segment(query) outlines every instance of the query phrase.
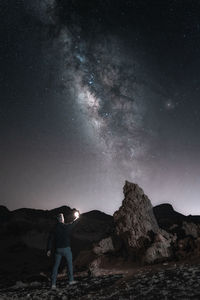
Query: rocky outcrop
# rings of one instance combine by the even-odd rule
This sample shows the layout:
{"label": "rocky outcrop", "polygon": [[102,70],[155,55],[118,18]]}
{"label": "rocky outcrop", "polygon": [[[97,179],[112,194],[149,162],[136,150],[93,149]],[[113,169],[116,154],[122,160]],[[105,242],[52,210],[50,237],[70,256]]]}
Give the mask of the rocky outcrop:
{"label": "rocky outcrop", "polygon": [[160,227],[165,229],[167,232],[177,236],[177,240],[173,244],[174,257],[178,260],[190,258],[199,256],[199,249],[200,227],[200,216],[194,216],[190,215],[186,216],[177,212],[173,209],[172,205],[168,204],[162,204],[153,208],[157,221]]}
{"label": "rocky outcrop", "polygon": [[175,255],[176,253],[176,259],[180,260],[182,259],[191,258],[195,253],[196,244],[194,238],[192,236],[188,236],[182,239],[177,240],[176,245],[175,243],[176,250]]}
{"label": "rocky outcrop", "polygon": [[115,250],[112,239],[113,238],[109,237],[104,239],[103,239],[93,247],[93,252],[98,255],[102,255],[102,254],[114,252]]}
{"label": "rocky outcrop", "polygon": [[186,237],[187,235],[191,235],[193,238],[197,238],[200,237],[200,224],[196,224],[192,222],[189,223],[189,222],[184,221],[182,225],[182,228],[185,232]]}
{"label": "rocky outcrop", "polygon": [[162,259],[167,259],[172,258],[174,254],[172,245],[176,242],[176,235],[172,235],[161,229],[160,228],[160,233],[156,234],[154,241],[150,247],[148,248],[147,249],[143,258],[143,262],[149,264],[157,262],[161,262],[164,260]]}
{"label": "rocky outcrop", "polygon": [[[149,261],[153,262],[159,259],[163,259],[167,258],[171,256],[171,249],[170,251],[171,244],[171,240],[167,237],[163,236],[164,231],[161,231],[158,225],[153,212],[153,208],[151,203],[149,199],[144,193],[142,189],[136,184],[126,181],[123,191],[124,191],[124,199],[121,206],[118,211],[115,212],[113,216],[114,218],[116,234],[124,241],[124,245],[127,250],[128,255],[136,258],[140,258],[145,261]],[[148,255],[150,256],[150,259],[147,259]]]}
{"label": "rocky outcrop", "polygon": [[105,255],[110,254],[115,252],[115,248],[113,244],[113,241],[111,236],[108,237],[103,239],[93,244],[93,248],[89,250],[84,250],[79,253],[74,262],[74,265],[77,271],[88,271],[94,275],[94,274],[101,273],[100,269],[99,271],[101,260],[102,262],[102,257]]}
{"label": "rocky outcrop", "polygon": [[124,197],[125,197],[119,210],[115,212],[113,216],[114,218],[116,232],[124,242],[127,248],[128,249],[137,253],[139,251],[148,244],[151,240],[150,236],[152,232],[157,233],[159,232],[159,228],[155,218],[153,214],[151,202],[140,187],[136,184],[126,181],[124,188],[123,187]]}

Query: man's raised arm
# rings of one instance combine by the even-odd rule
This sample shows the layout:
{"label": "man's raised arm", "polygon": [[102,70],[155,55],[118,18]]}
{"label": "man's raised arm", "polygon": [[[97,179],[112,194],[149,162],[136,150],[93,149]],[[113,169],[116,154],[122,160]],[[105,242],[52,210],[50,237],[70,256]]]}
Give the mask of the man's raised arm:
{"label": "man's raised arm", "polygon": [[70,229],[74,228],[76,226],[80,219],[80,217],[79,219],[80,215],[77,211],[77,215],[75,215],[75,219],[70,223]]}

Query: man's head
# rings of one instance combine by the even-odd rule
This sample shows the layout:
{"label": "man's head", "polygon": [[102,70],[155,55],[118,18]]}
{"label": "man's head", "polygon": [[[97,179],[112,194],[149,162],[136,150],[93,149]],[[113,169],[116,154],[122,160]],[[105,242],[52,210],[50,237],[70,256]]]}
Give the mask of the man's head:
{"label": "man's head", "polygon": [[60,213],[57,217],[58,222],[63,223],[64,223],[64,217],[63,213]]}

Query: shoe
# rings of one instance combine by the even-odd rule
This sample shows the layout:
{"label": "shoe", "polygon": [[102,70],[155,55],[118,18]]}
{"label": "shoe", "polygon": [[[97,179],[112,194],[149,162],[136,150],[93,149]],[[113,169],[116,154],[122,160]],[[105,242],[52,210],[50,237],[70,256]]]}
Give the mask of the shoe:
{"label": "shoe", "polygon": [[51,288],[52,290],[56,290],[56,285],[52,285]]}
{"label": "shoe", "polygon": [[72,285],[77,283],[77,281],[73,280],[68,282],[70,283],[68,284]]}

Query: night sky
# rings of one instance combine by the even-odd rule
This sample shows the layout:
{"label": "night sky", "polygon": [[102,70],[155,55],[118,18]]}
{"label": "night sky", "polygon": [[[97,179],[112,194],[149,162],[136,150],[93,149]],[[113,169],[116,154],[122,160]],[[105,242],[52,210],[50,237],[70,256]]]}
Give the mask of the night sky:
{"label": "night sky", "polygon": [[126,180],[139,184],[154,205],[166,202],[172,204],[176,210],[185,214],[200,214],[200,21],[200,1],[189,0],[53,0],[15,0],[1,1],[0,8],[0,102],[0,203],[11,209],[25,207],[50,209],[63,205],[77,208],[82,212],[98,209],[111,214],[120,206],[123,198],[123,186]]}

